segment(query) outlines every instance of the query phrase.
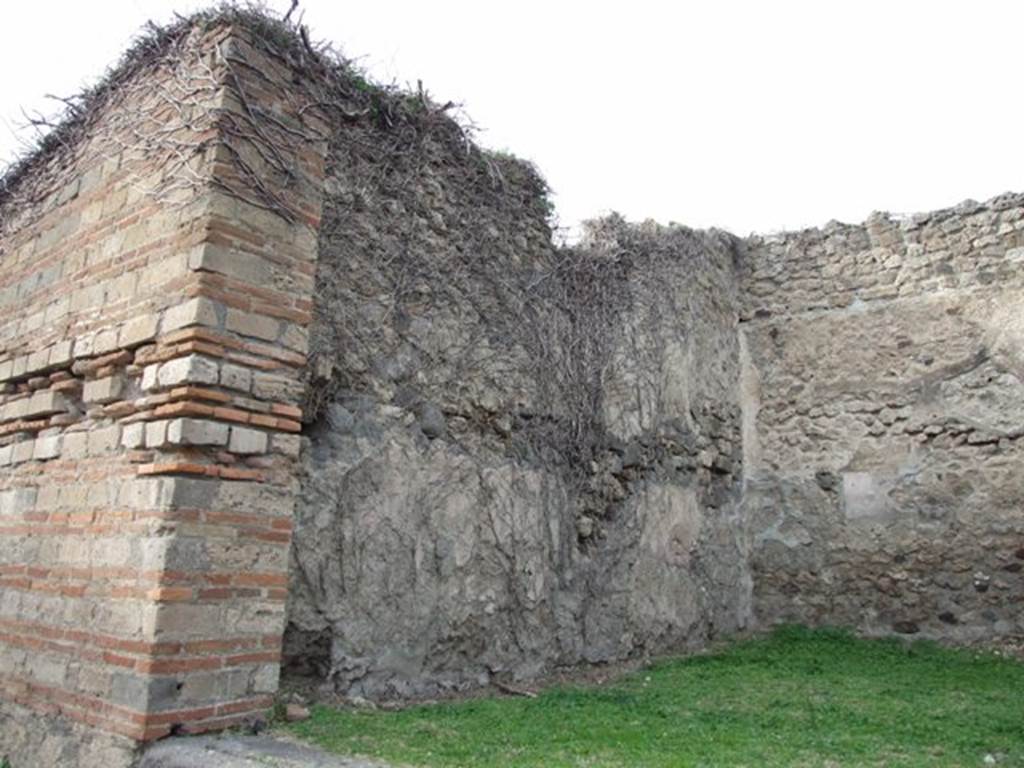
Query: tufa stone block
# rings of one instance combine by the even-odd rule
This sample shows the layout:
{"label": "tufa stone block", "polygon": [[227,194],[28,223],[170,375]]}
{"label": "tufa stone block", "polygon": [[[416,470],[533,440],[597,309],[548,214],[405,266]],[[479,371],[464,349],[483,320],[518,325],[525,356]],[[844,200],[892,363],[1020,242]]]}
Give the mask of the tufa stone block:
{"label": "tufa stone block", "polygon": [[221,385],[229,388],[247,392],[251,391],[252,381],[252,372],[247,368],[231,363],[225,363],[221,366],[220,375],[220,381]]}
{"label": "tufa stone block", "polygon": [[83,400],[87,403],[108,404],[119,399],[124,389],[124,379],[120,376],[110,376],[100,379],[86,381],[83,388]]}
{"label": "tufa stone block", "polygon": [[121,329],[119,337],[119,346],[124,347],[132,347],[153,340],[156,336],[159,323],[159,315],[152,313],[130,319]]}
{"label": "tufa stone block", "polygon": [[36,437],[34,448],[33,455],[34,460],[46,460],[56,458],[61,454],[61,437],[58,433],[53,435]]}
{"label": "tufa stone block", "polygon": [[65,366],[71,363],[72,357],[72,342],[69,340],[64,340],[53,345],[50,349],[48,361],[49,366],[54,367]]}
{"label": "tufa stone block", "polygon": [[50,390],[39,390],[32,395],[22,416],[26,418],[34,418],[68,412],[70,408],[68,401],[63,394]]}
{"label": "tufa stone block", "polygon": [[169,443],[177,445],[215,445],[222,446],[228,444],[229,434],[229,426],[223,423],[209,420],[186,418],[171,420],[167,430],[167,439]]}
{"label": "tufa stone block", "polygon": [[167,309],[164,313],[162,331],[165,333],[194,325],[217,327],[219,323],[217,308],[217,304],[205,297],[196,297],[180,305]]}
{"label": "tufa stone block", "polygon": [[189,356],[172,360],[162,364],[157,375],[157,384],[161,387],[170,387],[185,384],[217,384],[219,380],[219,366],[215,360],[199,355],[189,355]]}
{"label": "tufa stone block", "polygon": [[142,389],[147,391],[156,388],[158,385],[158,374],[160,366],[158,363],[154,363],[145,367],[143,370],[143,374],[140,386]]}
{"label": "tufa stone block", "polygon": [[213,244],[208,243],[190,254],[189,269],[215,272],[259,286],[266,285],[273,277],[270,264],[257,255]]}
{"label": "tufa stone block", "polygon": [[234,309],[229,309],[227,313],[227,330],[246,336],[254,337],[266,341],[275,341],[280,333],[280,322],[275,319],[261,315],[249,313]]}
{"label": "tufa stone block", "polygon": [[62,445],[62,454],[65,459],[78,459],[87,456],[88,432],[82,431],[65,433]]}
{"label": "tufa stone block", "polygon": [[119,331],[116,329],[109,329],[98,333],[95,339],[93,350],[95,354],[105,354],[113,351],[118,348]]}
{"label": "tufa stone block", "polygon": [[241,454],[261,454],[267,451],[268,442],[267,433],[245,427],[233,426],[231,430],[229,449],[232,453]]}
{"label": "tufa stone block", "polygon": [[145,425],[139,421],[125,426],[122,431],[121,440],[121,445],[126,448],[131,449],[136,449],[142,447],[145,442]]}
{"label": "tufa stone block", "polygon": [[166,420],[149,422],[145,426],[145,445],[149,448],[159,448],[165,446],[167,442],[167,427],[168,423]]}
{"label": "tufa stone block", "polygon": [[27,371],[32,372],[40,371],[48,366],[49,356],[49,349],[47,348],[32,353],[28,356]]}
{"label": "tufa stone block", "polygon": [[13,444],[12,463],[23,463],[31,460],[34,452],[34,440],[31,439]]}
{"label": "tufa stone block", "polygon": [[91,456],[103,455],[113,451],[119,446],[121,426],[116,424],[110,426],[89,431],[88,436],[88,454]]}

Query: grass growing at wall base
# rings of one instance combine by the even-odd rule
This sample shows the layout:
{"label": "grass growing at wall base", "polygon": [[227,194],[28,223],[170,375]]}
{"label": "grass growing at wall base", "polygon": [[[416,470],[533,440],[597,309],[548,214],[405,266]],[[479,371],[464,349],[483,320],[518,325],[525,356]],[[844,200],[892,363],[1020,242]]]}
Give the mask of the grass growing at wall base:
{"label": "grass growing at wall base", "polygon": [[754,766],[985,766],[1024,766],[1024,664],[995,656],[941,648],[933,644],[857,639],[844,632],[786,627],[767,637],[738,644],[720,653],[666,661],[607,686],[551,689],[534,698],[481,699],[417,707],[401,711],[340,711],[317,706],[309,720],[288,726],[293,734],[331,750],[420,766],[589,766]]}

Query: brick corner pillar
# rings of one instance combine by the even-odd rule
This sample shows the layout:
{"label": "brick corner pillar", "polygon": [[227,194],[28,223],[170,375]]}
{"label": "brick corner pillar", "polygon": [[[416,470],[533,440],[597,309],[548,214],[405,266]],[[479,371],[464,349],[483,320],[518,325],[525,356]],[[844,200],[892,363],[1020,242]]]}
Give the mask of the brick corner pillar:
{"label": "brick corner pillar", "polygon": [[[193,733],[231,726],[266,713],[278,686],[304,387],[326,149],[325,132],[295,71],[265,52],[244,28],[216,24],[192,31],[161,65],[141,70],[95,118],[96,129],[45,171],[43,192],[0,203],[0,587],[0,749],[15,765],[52,763],[117,768],[116,750],[178,732]],[[206,100],[172,136],[199,146],[194,167],[184,169],[159,156],[159,145],[133,155],[116,133],[127,130],[137,143],[141,112],[174,121],[164,102],[150,97],[172,78]]]}
{"label": "brick corner pillar", "polygon": [[148,740],[179,732],[194,733],[232,726],[267,713],[278,685],[299,452],[305,365],[308,351],[326,148],[322,122],[301,110],[306,103],[292,71],[260,50],[245,28],[235,28],[219,41],[218,56],[229,65],[217,113],[220,135],[212,152],[211,183],[203,204],[202,235],[189,250],[179,302],[165,313],[164,333],[137,359],[140,388],[153,407],[148,418],[134,427],[132,447],[149,455],[137,468],[138,481],[158,506],[160,560],[148,598],[152,604],[152,645],[136,667],[145,693],[138,707],[145,713],[135,738]]}

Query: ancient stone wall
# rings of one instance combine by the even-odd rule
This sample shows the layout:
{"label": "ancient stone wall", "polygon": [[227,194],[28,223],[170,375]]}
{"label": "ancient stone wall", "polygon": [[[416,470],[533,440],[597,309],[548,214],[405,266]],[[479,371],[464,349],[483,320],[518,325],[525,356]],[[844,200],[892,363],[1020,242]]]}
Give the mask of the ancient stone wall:
{"label": "ancient stone wall", "polygon": [[140,741],[244,723],[265,713],[277,688],[280,664],[346,695],[421,696],[705,644],[710,638],[756,624],[798,621],[971,640],[1021,632],[1024,578],[1024,197],[1010,196],[922,216],[749,239],[610,218],[594,223],[580,246],[553,245],[545,185],[529,164],[480,150],[426,93],[375,87],[289,26],[251,12],[223,9],[184,20],[143,40],[24,167],[0,181],[0,755],[22,765],[127,766]]}
{"label": "ancient stone wall", "polygon": [[560,666],[617,660],[671,648],[697,647],[709,637],[744,625],[750,585],[738,518],[740,471],[737,314],[731,237],[607,222],[578,250],[552,247],[543,188],[529,166],[468,147],[454,125],[437,115],[398,128],[370,120],[341,126],[331,142],[316,290],[314,406],[321,411],[304,442],[285,653],[288,668],[329,681],[338,692],[368,696],[429,695],[491,682],[533,677]]}
{"label": "ancient stone wall", "polygon": [[1024,333],[1024,197],[1004,196],[983,205],[974,204],[900,220],[878,214],[862,226],[839,225],[747,241],[743,262],[744,432],[747,508],[754,534],[755,609],[760,622],[794,621],[844,625],[875,633],[901,632],[966,640],[1024,632],[1021,597],[1024,586]]}
{"label": "ancient stone wall", "polygon": [[[45,152],[30,173],[5,190],[0,230],[0,632],[0,751],[16,765],[127,766],[137,741],[236,724],[266,711],[277,687],[300,414],[300,370],[305,360],[323,146],[309,141],[287,155],[293,183],[286,188],[277,170],[261,162],[252,142],[233,133],[255,109],[284,123],[293,102],[276,87],[291,80],[274,61],[259,61],[260,78],[230,65],[233,59],[260,57],[242,34],[223,23],[182,25],[125,66],[66,145]],[[293,216],[287,221],[244,194],[254,179],[273,185]],[[244,154],[253,177],[244,189],[234,184]]]}

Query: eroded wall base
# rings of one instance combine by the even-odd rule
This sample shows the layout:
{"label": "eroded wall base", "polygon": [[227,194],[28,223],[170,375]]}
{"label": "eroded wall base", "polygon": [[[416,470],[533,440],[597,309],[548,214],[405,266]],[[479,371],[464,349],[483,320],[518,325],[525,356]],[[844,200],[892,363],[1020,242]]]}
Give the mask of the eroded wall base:
{"label": "eroded wall base", "polygon": [[9,701],[0,700],[0,759],[6,758],[12,768],[61,768],[66,767],[131,768],[140,753],[138,741],[106,732],[66,718],[56,713],[48,713],[26,708]]}

